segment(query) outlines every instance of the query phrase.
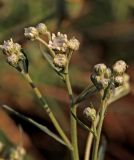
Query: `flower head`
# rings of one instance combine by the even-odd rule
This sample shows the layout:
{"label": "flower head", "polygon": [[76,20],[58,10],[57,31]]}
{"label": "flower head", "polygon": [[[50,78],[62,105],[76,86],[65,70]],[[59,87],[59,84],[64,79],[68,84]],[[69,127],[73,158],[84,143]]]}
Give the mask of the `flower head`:
{"label": "flower head", "polygon": [[21,60],[24,59],[24,56],[22,52],[21,51],[22,48],[21,47],[18,43],[14,43],[12,39],[9,40],[5,41],[4,41],[3,45],[1,45],[2,50],[3,52],[6,56],[8,63],[14,66]]}
{"label": "flower head", "polygon": [[12,53],[19,54],[21,50],[21,46],[17,43],[14,43],[12,39],[9,40],[5,41],[4,41],[3,45],[1,47],[3,51],[4,54],[8,56],[12,54]]}
{"label": "flower head", "polygon": [[37,39],[39,35],[39,34],[38,30],[34,27],[29,27],[24,29],[24,34],[28,39],[33,40]]}
{"label": "flower head", "polygon": [[67,59],[66,55],[62,54],[57,54],[54,58],[53,62],[55,66],[59,67],[60,68],[64,68],[65,67],[67,63]]}
{"label": "flower head", "polygon": [[65,34],[63,34],[59,32],[57,33],[57,37],[53,32],[52,37],[51,42],[50,40],[48,46],[52,49],[56,51],[61,51],[61,53],[64,52],[62,53],[66,52],[67,48],[67,41],[68,43],[67,35]]}
{"label": "flower head", "polygon": [[37,31],[38,29],[39,34],[46,34],[48,30],[47,31],[47,26],[43,23],[39,23],[36,27]]}
{"label": "flower head", "polygon": [[80,43],[77,39],[73,37],[73,38],[68,41],[68,43],[67,43],[69,48],[75,51],[77,51],[79,48]]}
{"label": "flower head", "polygon": [[105,73],[107,68],[105,64],[96,64],[94,67],[94,71],[97,72],[95,73],[99,75],[104,74],[104,71]]}
{"label": "flower head", "polygon": [[126,71],[127,67],[127,65],[125,61],[121,60],[117,61],[113,66],[113,72],[117,75],[121,75]]}
{"label": "flower head", "polygon": [[88,107],[86,108],[85,108],[83,113],[86,117],[91,119],[93,122],[96,118],[96,110],[93,108]]}

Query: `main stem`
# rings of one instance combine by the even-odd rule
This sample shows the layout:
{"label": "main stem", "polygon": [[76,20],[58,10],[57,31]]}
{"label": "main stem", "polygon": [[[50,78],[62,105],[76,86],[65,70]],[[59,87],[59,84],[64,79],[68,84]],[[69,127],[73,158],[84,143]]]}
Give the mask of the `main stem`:
{"label": "main stem", "polygon": [[65,79],[68,92],[70,99],[70,108],[71,106],[70,110],[71,110],[70,112],[71,116],[70,114],[71,118],[71,137],[72,145],[74,150],[73,159],[75,160],[79,160],[78,145],[77,130],[77,123],[73,116],[72,117],[71,111],[76,117],[76,107],[74,103],[73,94],[71,85],[69,77],[68,68],[68,66],[67,66],[65,75]]}
{"label": "main stem", "polygon": [[102,127],[104,118],[106,107],[106,101],[104,100],[102,100],[101,104],[100,108],[101,106],[100,114],[100,118],[97,131],[97,137],[98,138],[94,139],[93,151],[92,160],[97,160],[98,156],[98,153],[100,140]]}
{"label": "main stem", "polygon": [[32,88],[35,94],[41,103],[43,108],[47,113],[51,120],[54,126],[58,132],[59,134],[62,138],[70,150],[72,150],[72,146],[69,140],[60,126],[54,115],[49,107],[47,103],[43,97],[39,90],[35,85],[32,80],[29,74],[24,72],[21,72],[24,77],[28,82]]}

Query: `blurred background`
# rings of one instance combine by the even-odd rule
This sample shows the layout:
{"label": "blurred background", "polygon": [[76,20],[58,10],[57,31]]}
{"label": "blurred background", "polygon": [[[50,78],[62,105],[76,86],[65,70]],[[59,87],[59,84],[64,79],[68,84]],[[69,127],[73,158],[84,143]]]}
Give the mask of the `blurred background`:
{"label": "blurred background", "polygon": [[[95,63],[104,63],[110,67],[116,60],[123,59],[129,64],[128,73],[131,77],[130,81],[131,85],[131,93],[109,106],[106,116],[103,129],[103,133],[106,142],[105,157],[106,160],[134,160],[134,129],[133,125],[134,117],[134,0],[37,0],[23,0],[19,1],[15,0],[0,0],[0,44],[12,37],[16,41],[22,44],[30,62],[30,73],[33,79],[47,99],[52,109],[68,136],[70,136],[69,121],[69,100],[63,83],[43,58],[37,42],[29,41],[24,37],[24,27],[33,26],[41,22],[45,23],[51,32],[55,32],[59,31],[67,34],[70,39],[74,35],[80,42],[80,50],[73,55],[70,70],[71,79],[75,95],[78,95],[90,82],[90,74]],[[28,160],[69,160],[68,152],[65,147],[59,144],[35,127],[19,118],[13,115],[7,114],[4,110],[0,109],[0,141],[8,144],[18,145],[21,140],[28,154]],[[6,63],[3,55],[1,53],[0,58],[0,103],[9,105],[18,111],[30,117],[47,126],[55,132],[55,130],[50,121],[47,115],[43,113],[39,103],[36,99],[31,89],[18,72],[12,68]],[[88,132],[79,126],[78,128],[79,146],[81,160],[83,159],[86,140]],[[96,104],[97,95],[89,97],[78,106],[78,116],[82,121],[86,121],[82,113],[84,108],[88,106],[91,102]],[[17,125],[21,124],[23,131],[23,137],[22,139]]]}

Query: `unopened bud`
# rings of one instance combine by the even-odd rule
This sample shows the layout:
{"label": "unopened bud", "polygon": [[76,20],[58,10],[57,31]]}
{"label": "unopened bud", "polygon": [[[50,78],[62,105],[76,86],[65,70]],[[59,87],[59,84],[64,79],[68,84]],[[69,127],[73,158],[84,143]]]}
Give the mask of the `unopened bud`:
{"label": "unopened bud", "polygon": [[105,64],[98,64],[94,66],[94,70],[96,74],[100,75],[104,74],[107,68]]}
{"label": "unopened bud", "polygon": [[47,32],[47,26],[43,23],[39,23],[36,27],[37,31],[38,29],[39,34],[46,34]]}
{"label": "unopened bud", "polygon": [[28,39],[33,40],[37,39],[39,35],[39,34],[38,30],[34,27],[27,27],[29,28],[25,28],[24,31],[25,31],[24,34]]}
{"label": "unopened bud", "polygon": [[59,67],[60,68],[64,68],[65,67],[67,63],[67,59],[66,55],[62,54],[57,54],[54,58],[53,62],[55,66]]}
{"label": "unopened bud", "polygon": [[113,66],[113,72],[117,75],[121,75],[126,71],[127,65],[125,62],[126,61],[120,60],[116,62]]}
{"label": "unopened bud", "polygon": [[120,86],[123,85],[124,81],[123,76],[117,76],[114,78],[114,82],[116,86]]}
{"label": "unopened bud", "polygon": [[85,108],[83,113],[86,117],[91,119],[93,122],[96,118],[96,110],[93,108],[88,107],[86,108]]}
{"label": "unopened bud", "polygon": [[80,43],[79,42],[76,38],[73,38],[69,40],[68,43],[67,43],[69,48],[75,51],[77,51],[79,48]]}

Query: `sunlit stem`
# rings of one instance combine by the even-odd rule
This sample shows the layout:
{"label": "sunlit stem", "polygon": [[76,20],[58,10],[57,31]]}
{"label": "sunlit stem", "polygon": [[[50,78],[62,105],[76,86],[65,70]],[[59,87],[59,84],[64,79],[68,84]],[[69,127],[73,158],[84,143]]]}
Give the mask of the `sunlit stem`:
{"label": "sunlit stem", "polygon": [[43,97],[41,93],[37,87],[36,87],[29,74],[24,72],[23,70],[21,73],[23,76],[28,82],[32,88],[35,94],[41,103],[43,108],[46,112],[50,118],[54,126],[58,132],[59,134],[67,145],[70,150],[72,150],[72,146],[69,140],[60,126],[54,115],[48,105],[46,101]]}
{"label": "sunlit stem", "polygon": [[[70,100],[70,110],[71,110],[70,114],[71,118],[71,138],[72,144],[74,151],[73,156],[73,160],[79,160],[78,144],[77,131],[77,123],[74,117],[73,116],[74,115],[75,117],[76,115],[76,108],[77,108],[74,103],[73,98],[73,93],[69,77],[68,69],[68,65],[67,64],[65,71],[65,80],[69,96]],[[71,113],[72,112],[74,114],[72,115]]]}

